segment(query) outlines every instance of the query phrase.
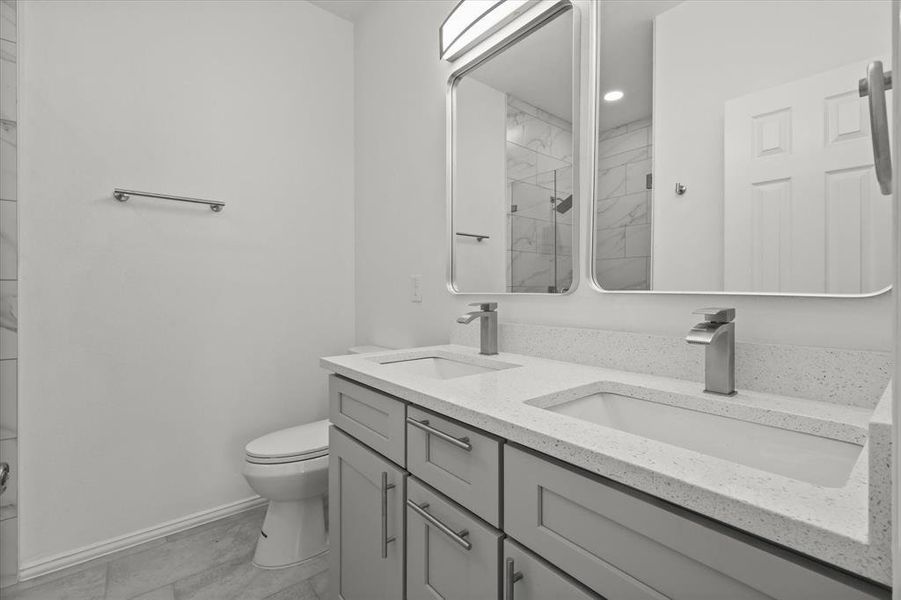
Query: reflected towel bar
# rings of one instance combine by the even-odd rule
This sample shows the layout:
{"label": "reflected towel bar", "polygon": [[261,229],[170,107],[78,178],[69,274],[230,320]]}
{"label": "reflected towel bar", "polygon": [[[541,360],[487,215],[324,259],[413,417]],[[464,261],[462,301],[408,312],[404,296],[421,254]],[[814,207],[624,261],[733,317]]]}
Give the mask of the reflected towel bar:
{"label": "reflected towel bar", "polygon": [[208,205],[213,212],[220,212],[225,206],[224,202],[185,197],[122,189],[116,188],[113,194],[114,198],[120,202],[124,202],[128,200],[130,196],[137,196],[183,202]]}
{"label": "reflected towel bar", "polygon": [[478,234],[465,233],[461,232],[456,232],[456,236],[471,237],[476,238],[477,241],[480,242],[484,239],[490,239],[490,236],[486,235]]}

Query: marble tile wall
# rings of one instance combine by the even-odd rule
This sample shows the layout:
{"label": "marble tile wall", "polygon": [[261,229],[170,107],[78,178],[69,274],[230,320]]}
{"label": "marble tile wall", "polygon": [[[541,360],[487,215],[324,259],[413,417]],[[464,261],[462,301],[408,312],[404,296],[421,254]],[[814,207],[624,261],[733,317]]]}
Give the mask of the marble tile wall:
{"label": "marble tile wall", "polygon": [[18,338],[17,259],[17,138],[16,134],[17,114],[17,74],[16,70],[17,14],[16,0],[0,0],[0,461],[10,463],[11,475],[5,492],[0,497],[0,588],[15,583],[18,569],[17,492],[18,473],[17,432],[17,355]]}
{"label": "marble tile wall", "polygon": [[647,189],[646,178],[651,171],[652,148],[651,121],[644,118],[601,133],[598,151],[598,182],[595,229],[595,249],[597,260],[597,279],[606,290],[646,290],[650,288],[651,244],[650,210],[652,199],[652,190]]}
{"label": "marble tile wall", "polygon": [[572,212],[554,214],[552,198],[563,199],[572,194],[573,184],[572,151],[572,124],[513,96],[507,95],[507,180],[510,209],[508,215],[507,290],[511,292],[547,292],[550,288],[565,289],[572,284]]}

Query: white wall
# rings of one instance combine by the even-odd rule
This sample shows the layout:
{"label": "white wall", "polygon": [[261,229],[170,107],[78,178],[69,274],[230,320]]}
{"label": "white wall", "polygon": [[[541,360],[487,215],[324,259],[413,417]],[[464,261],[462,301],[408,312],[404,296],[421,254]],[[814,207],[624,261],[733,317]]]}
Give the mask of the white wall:
{"label": "white wall", "polygon": [[[444,185],[445,88],[452,66],[437,59],[436,30],[455,3],[451,0],[428,2],[381,1],[355,25],[356,147],[356,291],[357,341],[398,347],[446,342],[455,317],[467,310],[466,303],[491,296],[452,296],[445,288],[444,276],[446,267]],[[706,295],[614,294],[596,292],[587,283],[587,268],[584,258],[587,222],[581,222],[582,282],[576,292],[567,296],[532,297],[492,296],[499,300],[502,320],[678,335],[684,335],[696,318],[689,313],[704,305],[727,304],[738,309],[737,335],[740,340],[864,349],[887,350],[891,347],[890,295],[869,299],[723,297]],[[423,304],[409,303],[409,275],[423,274]],[[584,196],[579,210],[584,216],[591,208]],[[581,136],[583,155],[591,135]],[[590,170],[582,164],[582,186]],[[403,185],[397,185],[398,173],[403,173]]]}
{"label": "white wall", "polygon": [[[241,475],[244,442],[267,431],[326,416],[327,391],[318,356],[344,352],[353,338],[353,104],[352,25],[305,2],[207,1],[66,2],[20,2],[20,228],[21,234],[20,291],[21,557],[25,567],[53,555],[252,496]],[[219,215],[200,207],[136,197],[122,205],[110,197],[114,186],[223,200],[229,204]]]}
{"label": "white wall", "polygon": [[[774,2],[744,1],[714,2],[689,0],[655,17],[654,113],[653,117],[655,198],[653,209],[654,260],[654,288],[660,290],[723,290],[724,104],[727,100],[877,56],[889,56],[891,51],[890,2],[879,0],[854,0]],[[689,192],[679,197],[672,192],[675,182],[685,183]]]}
{"label": "white wall", "polygon": [[455,231],[488,235],[489,239],[478,240],[460,236],[455,237],[456,259],[456,289],[463,291],[491,290],[503,293],[507,283],[507,249],[509,245],[507,232],[506,151],[506,116],[507,106],[505,94],[468,76],[460,81],[456,90],[456,128],[459,134],[456,160],[459,177],[456,183],[454,221]]}

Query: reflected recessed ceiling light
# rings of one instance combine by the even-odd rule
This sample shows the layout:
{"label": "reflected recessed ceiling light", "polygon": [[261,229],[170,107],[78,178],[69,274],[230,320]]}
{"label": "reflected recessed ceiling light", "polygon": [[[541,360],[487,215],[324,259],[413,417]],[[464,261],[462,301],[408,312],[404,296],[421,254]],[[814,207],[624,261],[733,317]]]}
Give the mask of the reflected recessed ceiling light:
{"label": "reflected recessed ceiling light", "polygon": [[624,93],[619,90],[613,90],[604,94],[603,99],[608,102],[612,102],[620,100],[624,97]]}

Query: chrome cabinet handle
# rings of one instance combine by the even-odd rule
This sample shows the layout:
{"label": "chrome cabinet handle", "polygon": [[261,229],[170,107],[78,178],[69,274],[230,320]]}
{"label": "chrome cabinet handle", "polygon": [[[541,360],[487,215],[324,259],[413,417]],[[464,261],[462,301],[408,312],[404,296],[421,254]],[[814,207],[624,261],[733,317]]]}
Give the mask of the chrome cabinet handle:
{"label": "chrome cabinet handle", "polygon": [[387,482],[388,472],[382,472],[381,477],[381,557],[386,560],[388,553],[388,544],[396,540],[395,535],[389,538],[387,533],[388,523],[388,491],[395,488],[395,484]]}
{"label": "chrome cabinet handle", "polygon": [[890,195],[892,186],[892,174],[891,155],[885,91],[892,89],[892,72],[884,73],[882,61],[870,62],[867,68],[867,77],[859,81],[859,97],[868,97],[872,141],[876,174],[883,195]]}
{"label": "chrome cabinet handle", "polygon": [[472,548],[472,544],[464,538],[470,534],[466,529],[456,532],[448,526],[426,511],[429,506],[428,502],[421,505],[417,504],[412,500],[408,499],[406,505],[419,515],[430,524],[446,535],[453,541],[467,551]]}
{"label": "chrome cabinet handle", "polygon": [[2,494],[6,489],[9,476],[10,472],[10,465],[6,462],[2,462],[0,465],[0,494]]}
{"label": "chrome cabinet handle", "polygon": [[514,570],[514,558],[506,558],[505,563],[505,575],[504,600],[514,600],[514,584],[523,579],[523,574]]}
{"label": "chrome cabinet handle", "polygon": [[406,422],[413,426],[418,428],[451,444],[468,452],[472,450],[472,446],[469,441],[469,437],[456,438],[429,425],[429,420],[418,421],[410,417],[406,417]]}

